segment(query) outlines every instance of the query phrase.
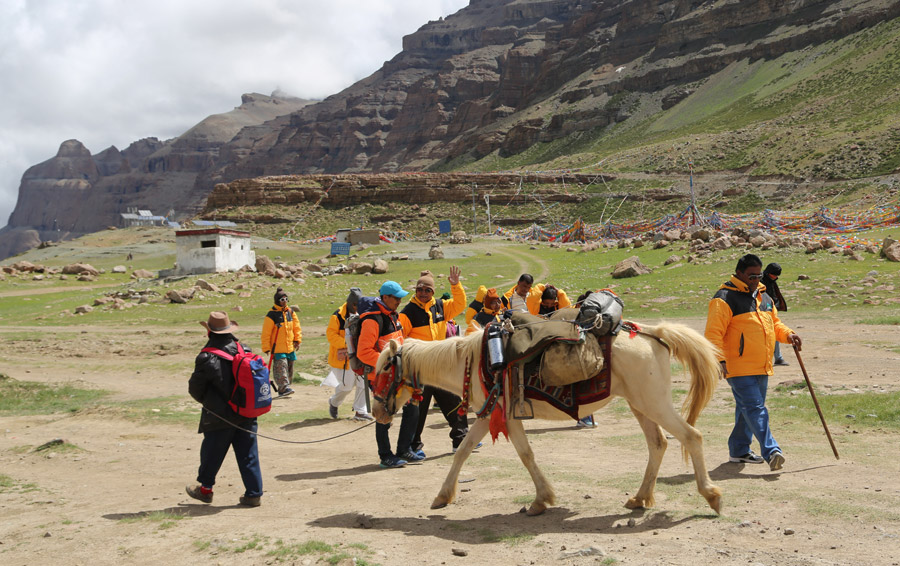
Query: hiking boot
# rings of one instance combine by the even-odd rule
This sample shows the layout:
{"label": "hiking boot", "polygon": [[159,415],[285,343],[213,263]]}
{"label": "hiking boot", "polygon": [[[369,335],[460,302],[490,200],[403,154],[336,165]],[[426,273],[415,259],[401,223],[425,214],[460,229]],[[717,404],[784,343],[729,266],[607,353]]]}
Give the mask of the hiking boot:
{"label": "hiking boot", "polygon": [[213,502],[213,491],[210,489],[208,490],[200,485],[188,486],[185,488],[187,494],[192,498],[208,504]]}
{"label": "hiking boot", "polygon": [[375,419],[371,414],[362,412],[356,412],[352,420],[361,421],[374,421]]}
{"label": "hiking boot", "polygon": [[765,461],[762,457],[756,454],[752,450],[747,453],[741,456],[737,457],[729,457],[729,462],[736,463],[741,463],[760,464]]}
{"label": "hiking boot", "polygon": [[295,391],[289,386],[287,386],[280,391],[279,392],[279,397],[286,397],[291,395],[295,393]]}
{"label": "hiking boot", "polygon": [[581,419],[579,419],[576,426],[579,428],[595,428],[597,425],[594,420],[592,414]]}
{"label": "hiking boot", "polygon": [[770,456],[769,463],[771,471],[781,470],[785,461],[783,454],[779,451],[774,451]]}
{"label": "hiking boot", "polygon": [[338,407],[332,406],[329,401],[329,414],[333,420],[338,418]]}
{"label": "hiking boot", "polygon": [[424,453],[420,454],[411,450],[406,451],[398,454],[398,457],[405,460],[409,463],[417,463],[422,462],[425,458]]}
{"label": "hiking boot", "polygon": [[407,463],[407,461],[393,455],[390,455],[381,460],[380,467],[385,468],[400,468],[404,467]]}
{"label": "hiking boot", "polygon": [[239,504],[250,507],[259,507],[261,504],[261,497],[257,496],[253,497],[244,495],[239,498]]}
{"label": "hiking boot", "polygon": [[790,365],[787,361],[782,358],[774,361],[774,365],[777,366],[788,366]]}

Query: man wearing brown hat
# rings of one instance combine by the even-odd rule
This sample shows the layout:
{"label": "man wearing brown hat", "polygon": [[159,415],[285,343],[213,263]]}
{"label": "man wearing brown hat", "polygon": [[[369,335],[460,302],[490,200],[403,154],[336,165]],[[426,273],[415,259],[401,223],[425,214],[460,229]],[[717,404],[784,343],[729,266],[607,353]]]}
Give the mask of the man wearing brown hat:
{"label": "man wearing brown hat", "polygon": [[483,298],[482,308],[472,319],[466,331],[467,335],[482,329],[486,327],[488,323],[499,320],[504,308],[501,298],[496,288],[490,288],[485,291]]}
{"label": "man wearing brown hat", "polygon": [[302,333],[298,318],[288,303],[288,296],[280,286],[274,296],[274,304],[264,319],[261,338],[262,350],[266,355],[270,355],[275,359],[271,364],[271,373],[280,397],[291,395],[295,392],[291,387],[293,372],[293,365],[296,360],[295,350],[297,350],[302,340]]}
{"label": "man wearing brown hat", "polygon": [[[422,273],[416,284],[415,295],[407,304],[399,314],[399,321],[403,328],[404,337],[426,341],[443,340],[447,334],[447,323],[466,309],[466,293],[459,281],[461,270],[456,266],[451,266],[448,280],[451,285],[452,298],[447,300],[441,298],[435,299],[435,281],[429,270]],[[451,428],[450,435],[454,452],[466,435],[468,430],[466,417],[458,415],[457,410],[461,403],[460,396],[426,385],[423,392],[423,398],[420,402],[417,430],[409,453],[398,455],[409,461],[419,461],[425,458],[421,437],[432,398],[436,401]]]}
{"label": "man wearing brown hat", "polygon": [[[194,371],[190,377],[188,387],[190,396],[203,405],[198,432],[204,435],[200,450],[200,465],[197,478],[198,485],[187,486],[186,491],[189,496],[204,503],[211,503],[216,476],[227,454],[229,447],[233,448],[245,492],[239,499],[239,504],[253,507],[259,506],[263,492],[256,433],[257,429],[257,418],[243,417],[234,412],[228,402],[235,385],[231,363],[210,352],[201,352],[196,358]],[[239,325],[231,320],[225,312],[211,312],[208,321],[199,323],[207,329],[208,341],[204,347],[223,351],[232,356],[238,355],[237,339],[232,333]]]}

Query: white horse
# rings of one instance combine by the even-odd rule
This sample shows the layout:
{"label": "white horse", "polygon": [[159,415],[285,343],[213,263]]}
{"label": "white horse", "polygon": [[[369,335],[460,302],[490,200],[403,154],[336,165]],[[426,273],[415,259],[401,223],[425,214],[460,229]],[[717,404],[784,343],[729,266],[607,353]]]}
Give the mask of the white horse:
{"label": "white horse", "polygon": [[[624,330],[614,338],[611,359],[611,393],[607,399],[579,407],[579,416],[587,416],[608,404],[614,396],[624,396],[644,433],[649,451],[649,459],[640,488],[624,505],[629,509],[654,506],[654,491],[659,469],[667,444],[661,426],[682,443],[685,461],[690,455],[699,492],[716,512],[720,512],[721,490],[711,482],[705,463],[701,433],[693,426],[702,410],[712,397],[720,370],[715,347],[700,334],[682,324],[662,323],[654,327],[644,327],[635,336]],[[402,345],[400,372],[394,377],[396,386],[383,399],[377,396],[372,410],[379,423],[389,423],[396,410],[409,400],[415,387],[430,385],[469,399],[472,407],[479,408],[485,401],[478,370],[482,353],[482,330],[466,336],[431,342],[409,339]],[[513,418],[512,407],[507,407],[508,436],[536,486],[536,497],[527,511],[529,515],[538,515],[555,502],[555,492],[536,464],[522,421]],[[478,418],[456,453],[450,470],[431,508],[443,508],[455,499],[459,473],[467,458],[489,430],[489,418]],[[689,369],[692,379],[682,410],[686,419],[676,411],[671,402],[670,354]],[[393,339],[380,355],[375,371],[383,383],[401,347]],[[573,418],[544,401],[532,400],[535,418],[561,420]],[[471,371],[472,386],[464,392],[464,375]]]}

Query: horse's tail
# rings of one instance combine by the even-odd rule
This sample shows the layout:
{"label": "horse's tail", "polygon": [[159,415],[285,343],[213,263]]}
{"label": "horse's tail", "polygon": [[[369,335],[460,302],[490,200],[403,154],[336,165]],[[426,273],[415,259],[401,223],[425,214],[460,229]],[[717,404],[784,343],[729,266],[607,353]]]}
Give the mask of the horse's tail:
{"label": "horse's tail", "polygon": [[692,377],[688,394],[682,406],[682,414],[691,426],[695,424],[701,413],[713,396],[720,371],[720,365],[716,357],[717,348],[702,335],[693,329],[681,324],[664,322],[654,327],[644,327],[642,330],[663,340],[670,347],[670,354],[688,369]]}

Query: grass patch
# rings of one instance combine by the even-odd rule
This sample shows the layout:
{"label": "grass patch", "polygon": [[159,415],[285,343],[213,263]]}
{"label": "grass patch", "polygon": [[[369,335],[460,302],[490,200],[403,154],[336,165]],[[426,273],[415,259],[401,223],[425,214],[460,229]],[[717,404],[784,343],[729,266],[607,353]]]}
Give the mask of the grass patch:
{"label": "grass patch", "polygon": [[481,529],[477,532],[484,542],[493,543],[502,543],[510,546],[514,546],[532,540],[535,535],[518,533],[516,534],[500,534],[488,529]]}
{"label": "grass patch", "polygon": [[[831,394],[825,395],[817,393],[819,404],[828,423],[849,423],[859,427],[900,429],[900,392],[884,393],[866,393]],[[784,395],[780,394],[768,398],[767,403],[780,420],[790,420],[800,422],[818,424],[819,419],[811,398],[808,394],[798,395]]]}
{"label": "grass patch", "polygon": [[134,516],[121,519],[117,522],[124,524],[139,523],[137,522],[145,521],[157,524],[159,530],[173,528],[178,522],[187,518],[182,514],[164,511],[154,511],[152,512],[142,513]]}
{"label": "grass patch", "polygon": [[856,320],[854,324],[871,325],[891,325],[895,326],[900,325],[900,315],[884,315],[882,316],[875,316]]}
{"label": "grass patch", "polygon": [[4,474],[0,474],[0,493],[6,494],[19,493],[26,493],[36,491],[39,489],[37,484],[31,483],[20,482],[9,476]]}
{"label": "grass patch", "polygon": [[66,413],[73,413],[85,408],[95,406],[108,392],[101,390],[91,390],[81,389],[68,385],[51,385],[33,382],[19,381],[0,373],[0,415],[9,416]]}

